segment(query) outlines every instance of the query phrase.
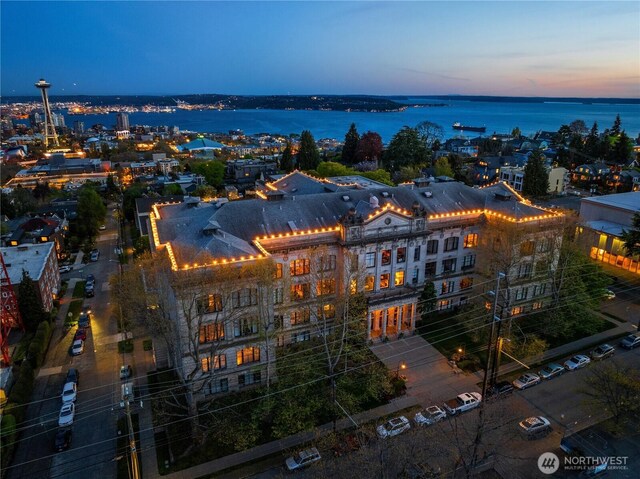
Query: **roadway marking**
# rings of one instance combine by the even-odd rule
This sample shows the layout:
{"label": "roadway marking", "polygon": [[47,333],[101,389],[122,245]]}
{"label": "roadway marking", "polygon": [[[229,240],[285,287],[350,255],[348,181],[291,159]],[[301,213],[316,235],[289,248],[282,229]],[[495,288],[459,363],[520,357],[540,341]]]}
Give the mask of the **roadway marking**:
{"label": "roadway marking", "polygon": [[42,369],[41,368],[37,377],[43,377],[51,375],[58,374],[62,372],[62,366],[57,366],[59,367],[54,367]]}

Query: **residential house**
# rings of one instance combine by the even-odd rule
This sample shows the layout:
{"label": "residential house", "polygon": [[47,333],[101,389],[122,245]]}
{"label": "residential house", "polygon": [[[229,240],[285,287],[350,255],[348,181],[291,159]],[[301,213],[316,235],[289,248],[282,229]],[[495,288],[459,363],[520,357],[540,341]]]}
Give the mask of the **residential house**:
{"label": "residential house", "polygon": [[603,163],[595,163],[591,164],[582,164],[577,166],[573,171],[571,175],[571,181],[577,183],[586,185],[597,184],[602,184],[606,178],[610,171],[610,167]]}
{"label": "residential house", "polygon": [[608,188],[618,193],[633,191],[640,191],[640,171],[634,170],[613,170],[606,176],[605,183]]}
{"label": "residential house", "polygon": [[27,272],[36,285],[39,299],[44,310],[51,311],[53,307],[53,300],[57,297],[60,287],[60,276],[53,242],[35,244],[24,244],[13,247],[4,247],[0,248],[7,271],[15,292],[18,294],[18,286],[22,280],[23,271]]}

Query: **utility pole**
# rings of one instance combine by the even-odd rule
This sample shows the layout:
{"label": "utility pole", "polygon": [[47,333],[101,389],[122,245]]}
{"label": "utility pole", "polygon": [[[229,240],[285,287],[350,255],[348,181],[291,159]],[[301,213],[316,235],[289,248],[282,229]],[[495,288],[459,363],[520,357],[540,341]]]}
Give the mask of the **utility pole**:
{"label": "utility pole", "polygon": [[[499,272],[496,279],[496,287],[494,292],[494,302],[492,311],[491,326],[488,343],[487,352],[487,361],[484,372],[482,388],[482,397],[484,401],[486,395],[489,381],[489,374],[491,370],[493,376],[493,371],[492,367],[495,362],[494,350],[497,350],[496,342],[494,338],[496,338],[496,324],[498,324],[498,330],[500,329],[501,321],[501,315],[498,317],[498,312],[500,288],[500,281],[506,277],[504,273]],[[495,376],[491,379],[495,382]]]}
{"label": "utility pole", "polygon": [[[130,457],[131,461],[130,464],[132,472],[131,477],[134,479],[140,479],[139,471],[139,467],[135,437],[133,425],[131,417],[130,402],[130,395],[127,395],[127,397],[123,398],[125,403],[127,421],[129,437]],[[130,392],[133,394],[133,391]]]}

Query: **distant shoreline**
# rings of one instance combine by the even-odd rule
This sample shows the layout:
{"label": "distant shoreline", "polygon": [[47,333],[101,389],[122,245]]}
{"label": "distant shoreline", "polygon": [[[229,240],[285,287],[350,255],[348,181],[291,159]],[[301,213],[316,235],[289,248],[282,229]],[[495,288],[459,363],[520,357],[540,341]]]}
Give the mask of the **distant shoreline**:
{"label": "distant shoreline", "polygon": [[[446,106],[442,104],[420,104],[425,100],[506,103],[610,104],[631,105],[640,105],[640,98],[592,98],[570,97],[532,97],[465,95],[393,95],[387,96],[365,95],[233,95],[211,94],[185,94],[181,95],[50,95],[50,102],[69,102],[88,103],[95,106],[112,105],[140,106],[149,104],[174,107],[178,104],[176,100],[190,104],[218,105],[220,109],[272,109],[276,110],[295,109],[376,112],[387,112],[398,111],[411,106]],[[41,101],[38,95],[28,96],[4,96],[0,98],[0,104]]]}

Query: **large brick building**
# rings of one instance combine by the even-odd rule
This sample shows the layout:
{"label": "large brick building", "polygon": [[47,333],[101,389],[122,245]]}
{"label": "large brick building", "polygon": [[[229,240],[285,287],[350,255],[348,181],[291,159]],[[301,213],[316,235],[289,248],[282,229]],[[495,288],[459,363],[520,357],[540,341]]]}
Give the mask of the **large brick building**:
{"label": "large brick building", "polygon": [[[436,310],[446,310],[460,305],[492,288],[494,282],[481,275],[506,271],[507,316],[515,316],[542,307],[552,288],[545,287],[549,279],[536,270],[557,260],[559,214],[532,205],[502,182],[481,189],[454,182],[431,182],[425,178],[395,187],[372,184],[339,184],[294,172],[266,185],[256,199],[224,203],[204,202],[189,197],[181,204],[155,205],[151,215],[151,241],[154,254],[167,254],[175,273],[235,265],[257,264],[267,260],[275,263],[275,281],[266,309],[277,325],[275,345],[307,340],[319,333],[316,325],[335,314],[342,296],[358,291],[367,298],[366,338],[375,342],[414,332],[420,296],[426,283],[433,283],[436,293]],[[222,392],[262,381],[261,370],[274,355],[264,341],[257,318],[266,313],[260,310],[260,282],[244,280],[222,292],[213,284],[203,300],[199,342],[205,352],[209,342],[216,341],[215,358],[200,357],[203,371],[217,370],[208,392]],[[181,328],[181,342],[186,344],[190,339],[183,312],[177,307],[174,315]],[[497,258],[484,258],[485,267],[480,268],[479,251]],[[199,367],[185,356],[186,368]]]}

